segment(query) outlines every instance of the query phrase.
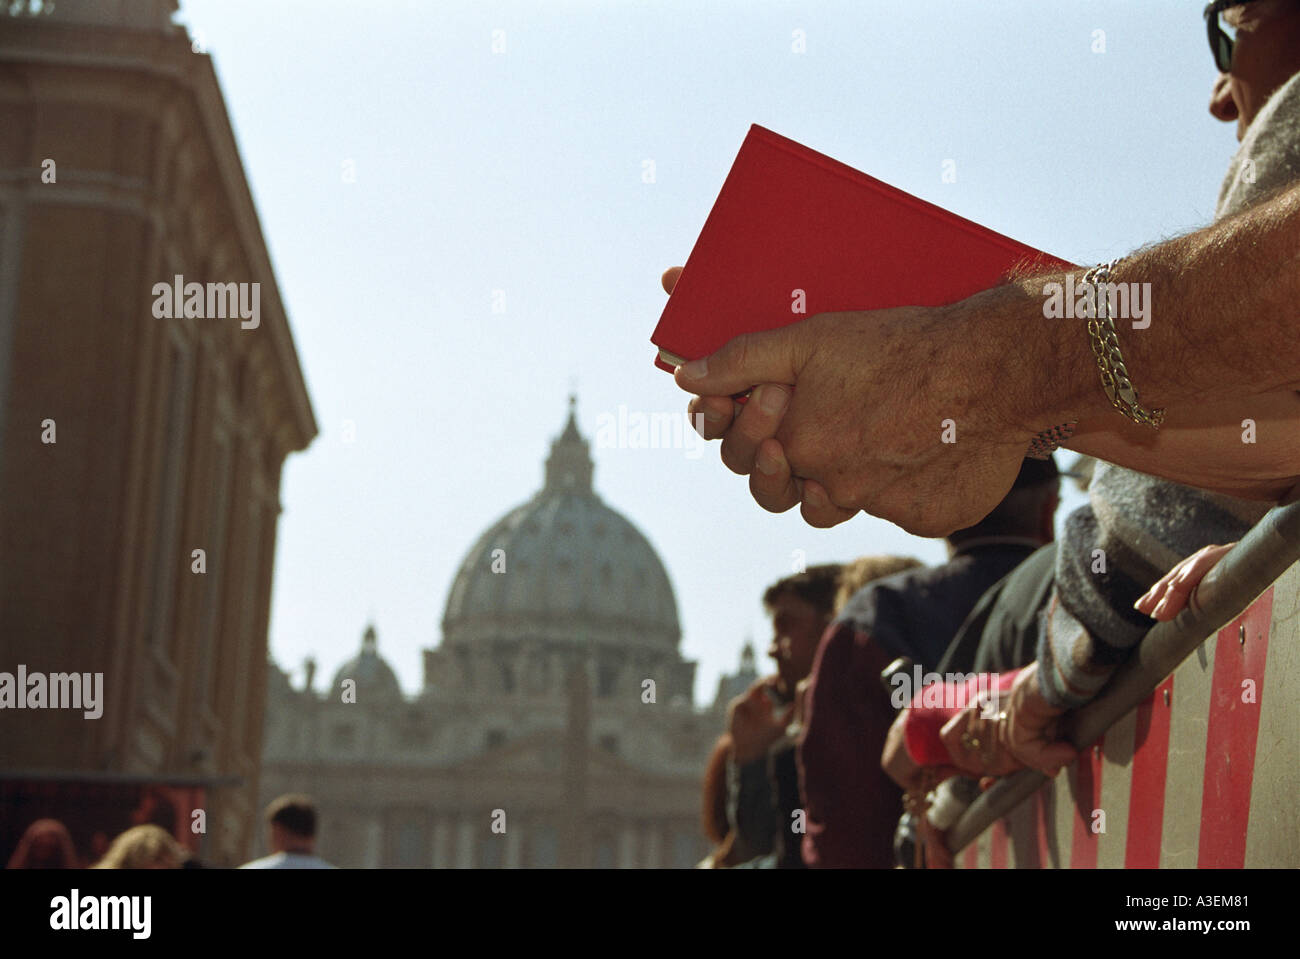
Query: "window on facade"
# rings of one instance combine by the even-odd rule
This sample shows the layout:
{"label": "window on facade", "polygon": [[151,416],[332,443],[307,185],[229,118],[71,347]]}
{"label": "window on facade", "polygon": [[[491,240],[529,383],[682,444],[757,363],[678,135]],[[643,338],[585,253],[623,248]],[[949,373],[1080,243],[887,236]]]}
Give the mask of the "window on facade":
{"label": "window on facade", "polygon": [[221,613],[220,601],[225,567],[225,543],[228,508],[229,475],[231,458],[229,438],[224,432],[218,432],[215,438],[211,492],[207,514],[209,518],[204,547],[206,552],[207,572],[201,579],[202,597],[200,601],[201,619],[198,625],[200,639],[196,680],[200,707],[210,707],[215,702],[214,673],[217,654],[218,620]]}
{"label": "window on facade", "polygon": [[152,601],[150,639],[155,645],[162,646],[171,629],[173,590],[181,555],[177,548],[180,505],[184,492],[185,456],[191,379],[183,346],[169,338],[166,351],[160,465],[152,549]]}
{"label": "window on facade", "polygon": [[572,609],[576,604],[578,592],[578,585],[572,562],[566,558],[562,558],[554,564],[554,574],[549,582],[555,609]]}
{"label": "window on facade", "polygon": [[[266,518],[263,508],[259,502],[253,501],[248,506],[248,538],[243,581],[240,597],[241,611],[237,656],[237,673],[242,674],[248,667],[248,660],[255,646],[256,611],[260,605],[263,561],[263,524]],[[250,746],[255,742],[261,731],[245,722],[247,712],[241,709],[236,711],[229,727],[232,739]]]}
{"label": "window on facade", "polygon": [[534,654],[529,657],[528,664],[524,679],[530,691],[536,693],[544,692],[549,684],[549,663],[545,656],[540,654]]}
{"label": "window on facade", "polygon": [[616,691],[618,676],[618,668],[611,664],[603,664],[598,667],[597,688],[597,697],[606,698],[613,696]]}

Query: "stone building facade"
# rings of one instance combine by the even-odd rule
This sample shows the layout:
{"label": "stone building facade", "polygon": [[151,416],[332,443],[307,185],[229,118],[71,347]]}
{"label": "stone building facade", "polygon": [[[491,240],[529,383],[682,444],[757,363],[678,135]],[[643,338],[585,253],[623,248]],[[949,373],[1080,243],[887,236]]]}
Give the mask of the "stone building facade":
{"label": "stone building facade", "polygon": [[[22,3],[0,6],[0,632],[1,668],[103,674],[102,717],[90,720],[74,709],[0,712],[0,754],[4,755],[0,839],[7,847],[36,812],[59,815],[58,790],[98,789],[108,806],[132,803],[131,791],[149,784],[184,787],[204,805],[207,831],[196,842],[206,859],[235,864],[250,850],[262,743],[268,617],[282,465],[288,454],[305,448],[317,431],[296,350],[212,63],[172,21],[176,0],[62,0],[36,14]],[[154,286],[180,275],[188,282],[258,284],[261,321],[250,329],[237,318],[158,317]],[[90,811],[65,813],[84,854]],[[97,832],[121,827],[119,810],[105,812]]]}

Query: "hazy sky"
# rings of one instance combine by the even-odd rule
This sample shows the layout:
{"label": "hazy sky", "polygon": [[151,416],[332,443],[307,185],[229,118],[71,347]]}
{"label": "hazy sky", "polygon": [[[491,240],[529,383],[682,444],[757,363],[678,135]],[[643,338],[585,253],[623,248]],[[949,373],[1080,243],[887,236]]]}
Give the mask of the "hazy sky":
{"label": "hazy sky", "polygon": [[[317,440],[285,465],[270,632],[272,656],[300,682],[303,658],[315,654],[326,679],[357,649],[368,618],[407,691],[419,688],[421,648],[437,645],[448,588],[464,554],[487,526],[540,488],[543,462],[576,385],[580,429],[593,441],[596,492],[640,527],[658,551],[675,586],[686,657],[699,661],[696,700],[711,700],[720,672],[733,670],[746,634],[764,651],[769,635],[758,597],[802,549],[809,564],[889,551],[938,562],[944,549],[865,515],[827,532],[763,510],[708,449],[594,449],[601,414],[683,412],[687,398],[652,363],[650,336],[664,303],[659,273],[685,260],[750,123],[758,123],[955,212],[1075,262],[1094,262],[1207,223],[1236,137],[1206,111],[1214,71],[1197,2],[759,2],[462,2],[415,0],[182,0],[182,18],[214,58],[321,429]],[[942,182],[945,160],[955,163],[956,183]]]}

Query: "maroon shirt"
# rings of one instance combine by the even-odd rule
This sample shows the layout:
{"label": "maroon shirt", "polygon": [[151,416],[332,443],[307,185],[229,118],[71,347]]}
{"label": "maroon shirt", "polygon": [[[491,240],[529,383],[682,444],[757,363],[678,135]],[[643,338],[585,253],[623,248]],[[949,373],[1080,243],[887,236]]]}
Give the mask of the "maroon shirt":
{"label": "maroon shirt", "polygon": [[893,868],[893,835],[902,807],[902,790],[882,771],[880,759],[894,711],[878,677],[893,657],[847,621],[832,623],[821,641],[806,694],[803,736],[798,751],[800,787],[804,799],[807,830],[802,843],[803,862],[810,868]]}
{"label": "maroon shirt", "polygon": [[867,584],[853,596],[821,638],[808,683],[802,738],[798,747],[799,780],[807,817],[801,852],[806,866],[817,868],[893,868],[893,833],[902,811],[902,791],[880,768],[886,735],[896,715],[879,673],[897,656],[907,655],[925,671],[933,670],[968,614],[986,591],[1034,551],[1033,541],[993,538],[970,540],[958,547],[949,562],[939,566],[910,570]]}

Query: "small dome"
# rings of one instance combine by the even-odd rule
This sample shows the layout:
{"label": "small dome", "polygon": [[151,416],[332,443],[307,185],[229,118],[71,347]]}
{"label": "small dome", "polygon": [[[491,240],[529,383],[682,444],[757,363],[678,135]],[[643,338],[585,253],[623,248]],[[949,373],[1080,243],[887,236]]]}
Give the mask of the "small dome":
{"label": "small dome", "polygon": [[377,652],[377,636],[373,625],[368,625],[363,635],[360,654],[344,663],[335,674],[332,686],[335,701],[339,701],[342,695],[344,680],[354,680],[358,703],[402,698],[400,685],[392,668]]}
{"label": "small dome", "polygon": [[581,629],[583,635],[600,642],[674,648],[681,639],[675,597],[665,568],[649,541],[627,518],[605,504],[591,487],[592,467],[588,443],[577,430],[572,397],[568,421],[546,462],[544,487],[531,499],[492,524],[468,552],[452,584],[443,619],[444,640],[487,641],[527,633]]}

